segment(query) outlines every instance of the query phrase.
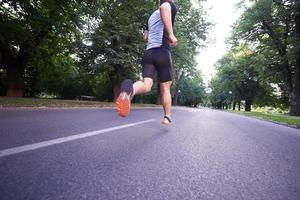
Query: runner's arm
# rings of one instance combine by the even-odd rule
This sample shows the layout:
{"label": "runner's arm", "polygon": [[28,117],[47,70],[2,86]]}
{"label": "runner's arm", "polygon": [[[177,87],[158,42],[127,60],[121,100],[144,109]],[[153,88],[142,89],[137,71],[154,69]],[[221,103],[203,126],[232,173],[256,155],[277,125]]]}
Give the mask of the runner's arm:
{"label": "runner's arm", "polygon": [[147,42],[148,40],[148,30],[145,30],[143,36],[144,42]]}
{"label": "runner's arm", "polygon": [[160,7],[160,12],[161,18],[163,22],[166,31],[167,31],[171,45],[175,45],[174,46],[177,44],[177,38],[174,36],[173,29],[171,13],[171,8],[170,4],[166,2],[167,3],[163,3]]}

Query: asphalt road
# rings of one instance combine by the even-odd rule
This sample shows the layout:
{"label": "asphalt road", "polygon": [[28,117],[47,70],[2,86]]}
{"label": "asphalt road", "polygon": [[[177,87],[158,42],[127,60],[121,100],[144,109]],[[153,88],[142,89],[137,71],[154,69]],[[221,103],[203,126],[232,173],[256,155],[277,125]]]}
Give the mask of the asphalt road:
{"label": "asphalt road", "polygon": [[183,108],[175,109],[173,117],[174,122],[169,128],[160,124],[162,115],[160,109],[141,109],[133,110],[128,118],[119,118],[113,110],[109,109],[0,109],[0,200],[36,199],[37,200],[51,199],[55,200],[64,199],[119,200],[132,199],[175,200],[210,199],[214,200],[223,199],[234,200],[238,199],[247,200],[300,200],[300,130],[234,114],[206,109],[194,109]]}

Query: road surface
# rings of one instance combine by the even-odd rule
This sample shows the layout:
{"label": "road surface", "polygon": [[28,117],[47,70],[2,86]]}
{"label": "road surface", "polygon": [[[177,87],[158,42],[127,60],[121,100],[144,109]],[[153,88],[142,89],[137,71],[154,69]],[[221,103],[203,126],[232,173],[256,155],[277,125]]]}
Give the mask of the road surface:
{"label": "road surface", "polygon": [[87,199],[116,200],[135,199],[164,200],[223,199],[234,200],[238,199],[247,200],[300,200],[300,130],[230,113],[205,109],[178,108],[174,110],[173,123],[170,127],[161,126],[162,113],[161,109],[154,108],[150,109],[134,109],[127,118],[119,118],[112,109],[0,109],[0,200],[32,199],[43,200],[50,199],[57,200],[62,199],[66,200]]}

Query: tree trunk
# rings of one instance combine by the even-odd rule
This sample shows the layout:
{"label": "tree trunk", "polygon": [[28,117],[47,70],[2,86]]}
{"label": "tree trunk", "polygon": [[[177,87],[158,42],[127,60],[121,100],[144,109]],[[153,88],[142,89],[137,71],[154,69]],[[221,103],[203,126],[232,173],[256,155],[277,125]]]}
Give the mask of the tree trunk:
{"label": "tree trunk", "polygon": [[[122,68],[121,64],[117,64],[112,64],[113,71],[112,69],[109,73],[109,78],[112,85],[113,95],[114,102],[116,101],[120,93],[120,89],[121,89],[119,76],[120,74],[120,69]],[[112,49],[117,52],[119,47],[119,40],[117,35],[115,35],[113,30],[111,30],[111,43]],[[113,56],[112,54],[111,56]]]}
{"label": "tree trunk", "polygon": [[300,99],[299,95],[298,98],[295,94],[291,99],[290,102],[291,100],[290,112],[289,114],[293,116],[300,116]]}
{"label": "tree trunk", "polygon": [[120,84],[118,78],[118,74],[119,68],[122,66],[118,65],[113,65],[113,67],[114,71],[113,69],[109,74],[109,78],[112,86],[113,98],[114,103],[117,99],[120,93]]}
{"label": "tree trunk", "polygon": [[236,102],[234,100],[233,105],[233,109],[235,112],[236,108]]}
{"label": "tree trunk", "polygon": [[[290,115],[299,116],[300,116],[300,50],[299,46],[300,42],[300,5],[299,1],[296,2],[295,27],[295,39],[296,56],[295,54],[296,59],[295,74],[294,83],[293,85],[293,81],[291,69],[287,54],[287,45],[282,43],[269,24],[264,20],[263,19],[263,23],[267,31],[267,32],[272,39],[275,45],[282,60],[281,70],[283,74],[285,84],[287,88],[289,94],[290,100]],[[289,31],[289,27],[287,27],[286,31]],[[288,32],[285,34],[288,35]]]}
{"label": "tree trunk", "polygon": [[251,107],[252,101],[250,100],[246,100],[245,103],[245,111],[247,112],[251,112]]}
{"label": "tree trunk", "polygon": [[297,0],[296,10],[295,21],[296,25],[295,26],[295,39],[296,57],[295,76],[295,80],[294,89],[292,93],[290,98],[291,104],[290,111],[290,115],[296,116],[300,116],[300,2],[298,1]]}
{"label": "tree trunk", "polygon": [[24,96],[23,77],[23,73],[18,70],[14,67],[9,67],[7,71],[7,87],[6,96],[11,97],[22,97]]}
{"label": "tree trunk", "polygon": [[[24,93],[24,86],[23,88],[24,82],[24,71],[26,63],[25,54],[21,55],[16,58],[13,53],[12,51],[11,51],[7,48],[1,48],[0,46],[0,50],[3,55],[2,63],[6,68],[6,80],[5,78],[6,84],[6,96],[11,97],[23,97]],[[21,49],[19,55],[23,52]]]}
{"label": "tree trunk", "polygon": [[241,101],[239,101],[238,104],[238,111],[242,110],[241,109]]}
{"label": "tree trunk", "polygon": [[113,90],[113,95],[114,101],[115,103],[119,95],[120,91],[120,85],[118,84],[113,84],[112,88]]}
{"label": "tree trunk", "polygon": [[7,68],[7,87],[6,96],[11,97],[23,97],[24,95],[24,71],[26,63],[19,59],[15,61],[12,60],[8,63],[10,63]]}
{"label": "tree trunk", "polygon": [[181,81],[182,81],[184,74],[184,72],[180,73],[179,69],[176,73],[176,77],[175,90],[173,100],[173,105],[178,105],[179,90]]}
{"label": "tree trunk", "polygon": [[37,35],[34,41],[35,42],[29,41],[25,42],[21,44],[20,45],[20,49],[17,56],[13,55],[16,53],[11,51],[9,46],[2,48],[0,48],[0,50],[3,54],[3,61],[2,61],[7,70],[7,88],[6,95],[10,97],[23,97],[24,95],[24,79],[25,69],[27,66],[29,60],[32,55],[36,49],[43,39],[47,36],[48,32],[48,29],[46,29],[37,34]]}

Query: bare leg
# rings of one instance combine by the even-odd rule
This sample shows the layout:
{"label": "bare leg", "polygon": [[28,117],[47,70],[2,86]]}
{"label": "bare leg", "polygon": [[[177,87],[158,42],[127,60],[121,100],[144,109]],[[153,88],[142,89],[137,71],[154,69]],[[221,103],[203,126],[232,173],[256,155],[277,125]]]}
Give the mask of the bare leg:
{"label": "bare leg", "polygon": [[128,79],[124,80],[121,85],[121,91],[122,91],[116,101],[116,109],[120,117],[125,117],[129,114],[131,106],[131,101],[135,94],[139,94],[146,93],[150,91],[153,84],[153,79],[149,78],[145,78],[141,81],[138,81],[133,84],[132,85],[132,81]]}
{"label": "bare leg", "polygon": [[[170,92],[170,88],[172,83],[170,80],[169,82],[161,83],[160,84],[161,94],[162,98],[162,102],[164,110],[164,115],[170,118],[171,116],[171,107],[172,101]],[[169,124],[170,122],[166,119],[164,117],[163,124]]]}
{"label": "bare leg", "polygon": [[138,81],[133,84],[134,92],[133,96],[134,95],[139,94],[142,94],[150,92],[153,84],[153,79],[151,78],[145,78],[142,80]]}

